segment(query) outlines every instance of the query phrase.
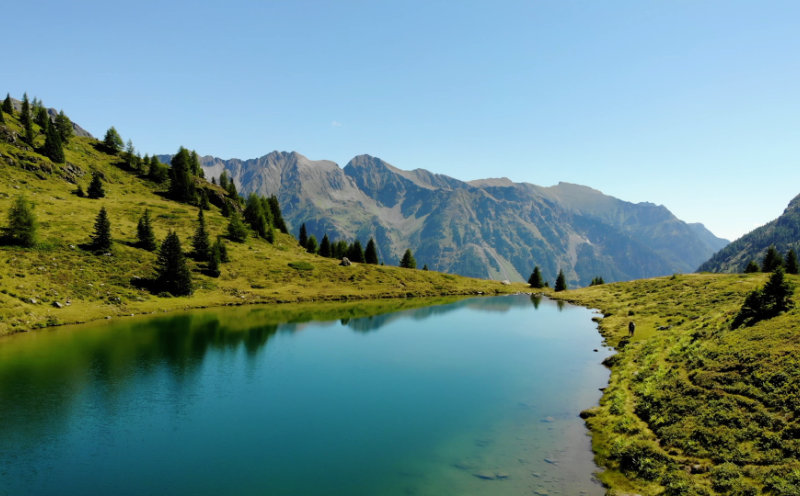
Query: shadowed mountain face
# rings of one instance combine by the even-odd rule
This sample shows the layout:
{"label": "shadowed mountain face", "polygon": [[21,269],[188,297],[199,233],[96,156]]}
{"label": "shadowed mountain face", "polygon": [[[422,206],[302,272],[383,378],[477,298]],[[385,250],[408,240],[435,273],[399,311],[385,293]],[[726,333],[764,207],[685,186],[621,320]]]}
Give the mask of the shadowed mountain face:
{"label": "shadowed mountain face", "polygon": [[330,238],[360,239],[363,243],[374,236],[381,261],[395,266],[406,249],[411,248],[420,267],[424,264],[434,270],[484,278],[525,280],[537,264],[551,284],[561,267],[571,285],[587,285],[594,276],[602,276],[607,282],[691,271],[726,243],[700,225],[689,225],[676,218],[663,206],[624,202],[587,187],[563,183],[550,187],[493,179],[465,182],[424,170],[402,171],[375,157],[361,155],[351,160],[343,169],[331,161],[312,161],[297,153],[274,152],[260,158],[245,161],[202,157],[206,177],[217,177],[226,169],[242,194],[278,195],[286,220],[296,234],[302,222],[319,241],[326,232]]}
{"label": "shadowed mountain face", "polygon": [[785,254],[791,248],[800,253],[800,195],[797,195],[789,204],[780,217],[752,231],[721,249],[699,267],[698,271],[705,272],[743,272],[749,261],[754,260],[760,264],[769,247],[774,245],[781,254]]}

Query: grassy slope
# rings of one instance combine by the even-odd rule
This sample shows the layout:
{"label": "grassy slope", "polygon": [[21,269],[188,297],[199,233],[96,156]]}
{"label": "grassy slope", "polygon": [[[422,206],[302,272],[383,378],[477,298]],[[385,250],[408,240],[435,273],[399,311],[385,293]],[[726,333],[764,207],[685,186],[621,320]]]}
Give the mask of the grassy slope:
{"label": "grassy slope", "polygon": [[[583,413],[593,434],[593,445],[598,463],[608,469],[599,476],[612,492],[634,492],[642,494],[800,494],[800,309],[800,296],[795,295],[796,309],[754,326],[731,331],[728,326],[749,291],[764,284],[765,274],[739,275],[693,274],[597,286],[561,293],[555,296],[598,309],[605,313],[599,329],[619,353],[609,360],[613,375],[598,407]],[[627,324],[632,319],[637,325],[634,338],[627,340]],[[800,287],[800,278],[789,275],[791,284]]]}
{"label": "grassy slope", "polygon": [[[132,278],[152,276],[156,255],[134,247],[136,223],[146,207],[150,209],[157,238],[162,240],[170,228],[176,230],[188,251],[197,215],[196,207],[171,201],[157,193],[165,189],[119,168],[120,158],[104,153],[93,139],[73,137],[65,151],[68,165],[57,165],[18,142],[15,146],[0,139],[0,223],[5,224],[6,214],[15,196],[22,192],[35,203],[35,212],[40,224],[38,246],[30,250],[3,245],[0,249],[0,335],[44,326],[87,321],[105,317],[146,313],[165,310],[247,303],[285,302],[509,292],[523,287],[432,272],[359,264],[341,268],[336,261],[305,253],[291,236],[278,233],[275,245],[251,237],[243,244],[227,242],[232,263],[223,264],[221,277],[214,279],[201,274],[198,266],[191,262],[197,289],[192,297],[158,298],[131,285]],[[114,243],[112,256],[97,256],[81,249],[80,245],[88,242],[96,215],[102,205],[108,210]],[[66,179],[75,176],[85,190],[94,169],[105,175],[106,198],[96,200],[77,197],[73,192],[77,186]],[[227,221],[214,206],[205,218],[212,238],[226,231]],[[23,132],[18,121],[6,115],[5,134]],[[314,270],[295,270],[287,264],[296,261],[310,262]],[[56,308],[53,303],[72,302],[63,308]],[[43,143],[43,136],[38,136],[37,147]]]}

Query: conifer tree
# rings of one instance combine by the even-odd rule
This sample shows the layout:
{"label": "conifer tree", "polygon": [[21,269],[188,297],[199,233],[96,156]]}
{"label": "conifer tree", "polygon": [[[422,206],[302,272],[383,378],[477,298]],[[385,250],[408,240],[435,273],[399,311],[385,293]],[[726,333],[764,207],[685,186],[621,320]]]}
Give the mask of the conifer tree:
{"label": "conifer tree", "polygon": [[374,238],[370,238],[367,244],[365,252],[364,257],[365,262],[369,264],[378,264],[379,262],[377,252],[376,245],[373,239]]}
{"label": "conifer tree", "polygon": [[24,247],[31,247],[36,245],[38,224],[34,211],[33,206],[23,194],[16,197],[12,206],[8,213],[8,226],[5,230],[5,238],[7,243]]}
{"label": "conifer tree", "polygon": [[168,170],[166,165],[162,164],[154,154],[150,159],[150,161],[147,175],[149,179],[157,183],[162,183],[166,181],[168,177]]}
{"label": "conifer tree", "polygon": [[743,325],[751,326],[759,321],[771,318],[782,312],[789,310],[793,305],[792,299],[793,287],[785,280],[783,267],[778,266],[772,274],[763,288],[755,290],[748,294],[739,312],[732,321],[731,328],[735,329]]}
{"label": "conifer tree", "polygon": [[96,170],[92,175],[92,179],[89,186],[87,190],[87,194],[89,198],[96,199],[104,197],[105,195],[104,189],[100,175]]}
{"label": "conifer tree", "polygon": [[544,283],[541,274],[541,272],[538,266],[535,266],[531,275],[528,280],[530,287],[539,289],[544,287]]}
{"label": "conifer tree", "polygon": [[24,93],[21,107],[20,116],[20,121],[23,126],[26,126],[31,123],[32,120],[30,104],[27,94],[28,93]]}
{"label": "conifer tree", "polygon": [[42,153],[56,163],[65,163],[65,157],[60,136],[55,124],[51,124],[48,119],[46,122],[45,120],[46,132],[46,137]]}
{"label": "conifer tree", "polygon": [[24,138],[25,142],[33,147],[36,144],[34,143],[35,137],[35,133],[33,127],[32,119],[29,119],[23,123],[25,135]]}
{"label": "conifer tree", "polygon": [[790,248],[787,252],[785,259],[785,269],[787,274],[798,274],[798,260],[797,255],[794,249]]}
{"label": "conifer tree", "polygon": [[271,195],[268,199],[273,218],[273,225],[284,234],[288,234],[288,230],[285,222],[282,216],[282,214],[277,196]]}
{"label": "conifer tree", "polygon": [[223,189],[227,191],[228,189],[229,181],[229,177],[226,170],[225,172],[224,169],[219,178],[219,186]]}
{"label": "conifer tree", "polygon": [[602,285],[605,284],[604,280],[601,276],[597,276],[592,279],[590,283],[590,286]]}
{"label": "conifer tree", "polygon": [[217,239],[212,247],[212,251],[219,252],[220,262],[225,263],[231,262],[229,258],[227,248],[223,242],[220,235]]}
{"label": "conifer tree", "polygon": [[777,250],[773,244],[768,249],[762,262],[762,272],[772,272],[778,267],[783,265],[783,260],[780,254]]}
{"label": "conifer tree", "polygon": [[101,251],[105,252],[110,250],[112,241],[111,238],[111,225],[105,208],[102,206],[96,218],[94,228],[94,232],[91,236],[91,248],[95,251]]}
{"label": "conifer tree", "polygon": [[115,128],[112,125],[107,131],[104,137],[103,143],[109,153],[114,154],[118,154],[122,149],[124,145],[123,140]]}
{"label": "conifer tree", "polygon": [[347,256],[351,262],[365,263],[365,256],[364,251],[361,244],[359,240],[355,240],[349,247]]}
{"label": "conifer tree", "polygon": [[332,244],[332,248],[333,258],[340,259],[348,255],[349,244],[344,240],[340,240]]}
{"label": "conifer tree", "polygon": [[416,262],[410,249],[407,249],[404,254],[400,262],[399,266],[405,268],[409,268],[416,269]]}
{"label": "conifer tree", "polygon": [[224,199],[223,198],[221,209],[220,208],[221,214],[225,217],[229,217],[231,213],[231,207],[228,201]]}
{"label": "conifer tree", "polygon": [[262,196],[260,199],[263,212],[266,220],[269,225],[274,227],[274,218],[271,206],[268,198]]}
{"label": "conifer tree", "polygon": [[67,144],[74,134],[73,130],[73,126],[71,121],[65,114],[62,109],[57,116],[55,120],[55,125],[62,143],[63,144]]}
{"label": "conifer tree", "polygon": [[12,116],[14,115],[14,112],[12,100],[9,93],[7,93],[7,95],[3,102],[2,107],[2,111]]}
{"label": "conifer tree", "polygon": [[308,237],[306,227],[304,222],[300,227],[299,231],[299,235],[298,239],[299,243],[302,247],[306,247],[307,241],[308,241]]}
{"label": "conifer tree", "polygon": [[216,250],[213,246],[210,252],[209,259],[207,266],[207,273],[212,277],[219,277],[220,273],[221,256],[218,250]]}
{"label": "conifer tree", "polygon": [[565,277],[562,270],[559,270],[559,272],[555,283],[554,290],[557,292],[563,291],[567,290],[567,286]]}
{"label": "conifer tree", "polygon": [[427,264],[424,264],[422,269],[423,271],[427,271],[429,270]]}
{"label": "conifer tree", "polygon": [[227,187],[228,196],[236,202],[238,203],[241,201],[239,196],[237,190],[236,186],[233,180],[230,180]]}
{"label": "conifer tree", "polygon": [[137,239],[139,247],[148,251],[153,251],[157,248],[155,236],[153,232],[150,217],[149,210],[145,209],[144,213],[137,223]]}
{"label": "conifer tree", "polygon": [[318,247],[316,237],[313,235],[309,236],[309,237],[307,241],[306,248],[307,252],[314,254],[317,252]]}
{"label": "conifer tree", "polygon": [[184,256],[178,236],[173,230],[167,236],[161,246],[157,260],[156,285],[158,292],[167,292],[175,296],[190,295],[193,291],[191,275]]}
{"label": "conifer tree", "polygon": [[326,233],[324,235],[319,248],[319,255],[325,257],[329,258],[332,256],[331,247],[330,241]]}
{"label": "conifer tree", "polygon": [[4,124],[5,123],[5,119],[4,114],[2,110],[0,110],[0,124]]}
{"label": "conifer tree", "polygon": [[236,209],[232,209],[229,219],[228,230],[228,236],[233,241],[242,243],[246,240],[247,234],[246,228],[240,217],[238,212]]}
{"label": "conifer tree", "polygon": [[178,153],[171,159],[171,167],[169,171],[170,184],[169,189],[169,195],[172,199],[183,202],[190,203],[194,201],[196,196],[194,181],[190,169],[190,155],[187,149],[180,147]]}
{"label": "conifer tree", "polygon": [[745,273],[755,273],[760,271],[760,267],[759,266],[754,260],[750,260],[744,270]]}
{"label": "conifer tree", "polygon": [[248,197],[244,213],[245,220],[251,227],[255,231],[257,235],[263,238],[267,238],[270,227],[263,209],[263,204],[257,194],[251,193]]}
{"label": "conifer tree", "polygon": [[198,177],[204,177],[204,175],[200,162],[198,154],[193,150],[190,154],[190,158],[189,163],[190,167],[189,168],[191,174]]}
{"label": "conifer tree", "polygon": [[195,259],[199,261],[207,261],[210,259],[211,245],[209,237],[206,229],[203,210],[199,208],[198,213],[198,224],[192,241]]}
{"label": "conifer tree", "polygon": [[49,115],[46,109],[42,106],[37,106],[34,115],[34,122],[41,127],[44,132],[50,120]]}

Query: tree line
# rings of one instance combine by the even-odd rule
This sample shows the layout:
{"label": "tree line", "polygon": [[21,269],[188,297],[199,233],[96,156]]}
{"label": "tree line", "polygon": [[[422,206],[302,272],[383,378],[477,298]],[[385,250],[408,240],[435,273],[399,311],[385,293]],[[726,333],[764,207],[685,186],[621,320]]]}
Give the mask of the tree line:
{"label": "tree line", "polygon": [[775,245],[771,245],[765,254],[760,265],[754,260],[749,261],[744,270],[745,273],[765,272],[766,273],[774,272],[779,267],[783,268],[786,274],[798,274],[799,268],[797,254],[793,248],[788,249],[784,257],[776,249]]}
{"label": "tree line", "polygon": [[[331,241],[326,232],[319,244],[315,235],[309,235],[305,223],[301,223],[298,234],[298,242],[307,252],[328,258],[339,259],[347,258],[351,262],[373,264],[383,264],[379,261],[377,246],[372,236],[368,241],[365,249],[358,239],[351,242],[344,240],[337,240]],[[411,250],[407,248],[398,264],[402,268],[417,268],[416,261]],[[423,270],[428,270],[426,264]]]}

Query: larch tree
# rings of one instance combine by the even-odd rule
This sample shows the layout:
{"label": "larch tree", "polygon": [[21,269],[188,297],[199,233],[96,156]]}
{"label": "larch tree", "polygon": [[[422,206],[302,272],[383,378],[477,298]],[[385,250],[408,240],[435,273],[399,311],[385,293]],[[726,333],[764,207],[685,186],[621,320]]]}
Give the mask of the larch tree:
{"label": "larch tree", "polygon": [[103,139],[103,143],[109,153],[117,154],[123,149],[124,145],[123,140],[120,135],[117,131],[113,125],[107,131]]}

